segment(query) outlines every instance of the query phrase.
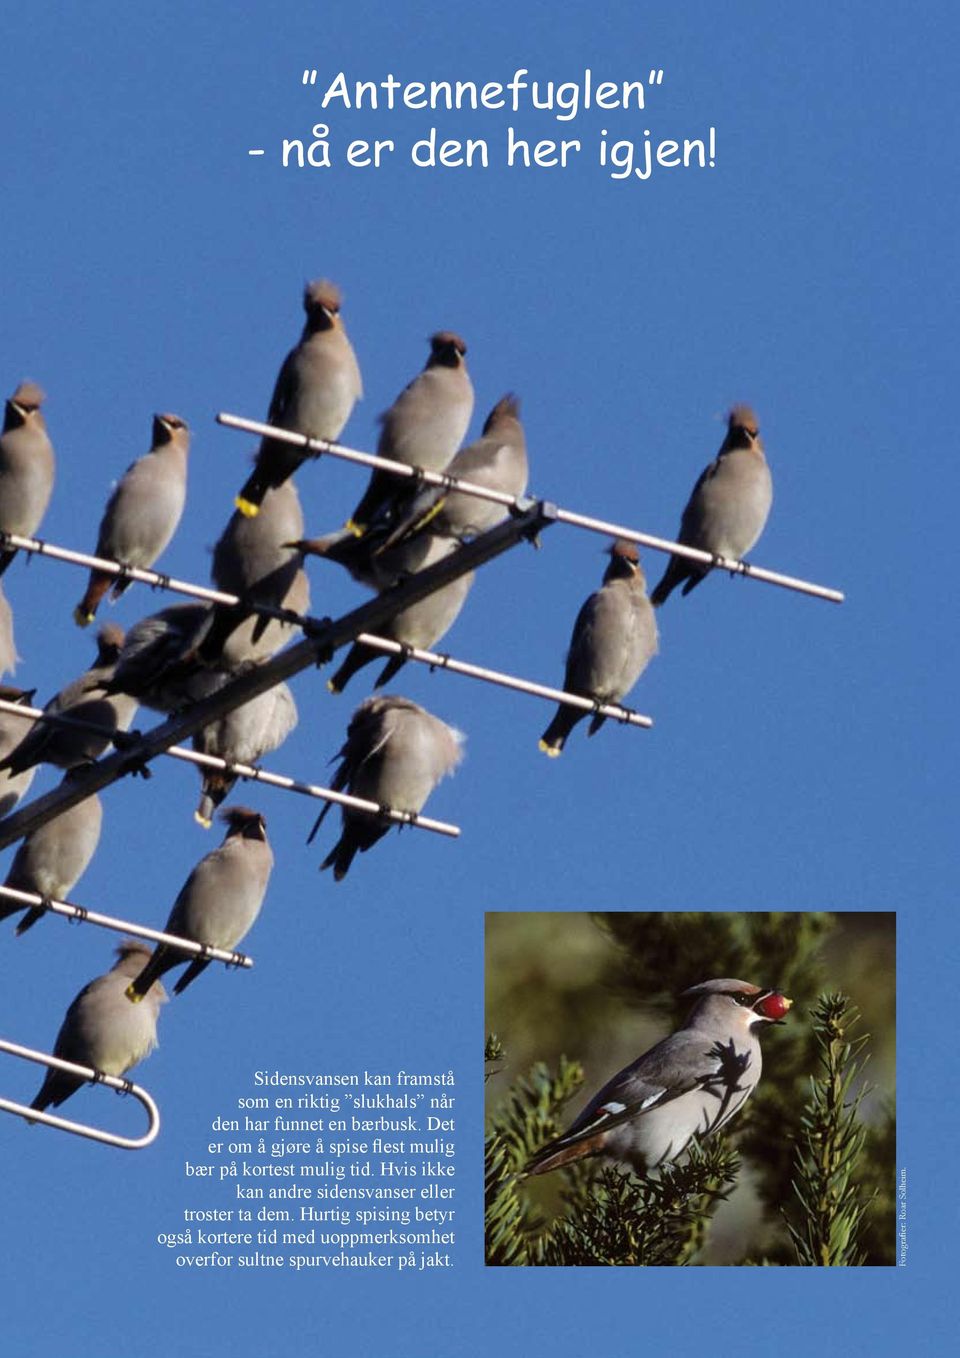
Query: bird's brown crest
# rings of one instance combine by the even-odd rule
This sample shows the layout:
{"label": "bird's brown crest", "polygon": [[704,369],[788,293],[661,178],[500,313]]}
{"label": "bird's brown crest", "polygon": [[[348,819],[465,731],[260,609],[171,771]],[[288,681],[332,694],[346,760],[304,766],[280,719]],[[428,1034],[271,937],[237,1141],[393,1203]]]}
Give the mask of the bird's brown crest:
{"label": "bird's brown crest", "polygon": [[487,417],[482,431],[485,435],[502,420],[508,418],[518,418],[520,409],[519,397],[512,393],[506,393],[494,406]]}
{"label": "bird's brown crest", "polygon": [[750,996],[765,993],[763,989],[750,983],[734,978],[720,978],[706,981],[693,986],[681,992],[681,998],[688,998],[711,994],[744,995]]}
{"label": "bird's brown crest", "polygon": [[430,337],[431,352],[435,356],[447,350],[452,349],[462,357],[467,353],[467,346],[464,340],[454,332],[443,330],[435,333]]}
{"label": "bird's brown crest", "polygon": [[218,814],[218,818],[228,826],[227,837],[239,834],[252,838],[265,838],[265,831],[266,823],[262,813],[247,807],[239,806],[232,806],[223,809]]}
{"label": "bird's brown crest", "polygon": [[103,625],[99,630],[97,635],[98,657],[101,663],[109,663],[111,658],[115,659],[123,645],[125,637],[124,629],[117,624],[111,622]]}
{"label": "bird's brown crest", "polygon": [[639,563],[639,552],[636,543],[625,539],[617,539],[611,545],[608,550],[611,557],[618,557],[635,564]]}
{"label": "bird's brown crest", "polygon": [[187,425],[180,417],[171,413],[156,413],[153,419],[152,438],[154,446],[158,446],[164,443],[170,442],[174,434],[181,430],[187,430]]}
{"label": "bird's brown crest", "polygon": [[25,380],[20,383],[10,399],[15,404],[25,411],[38,410],[46,398],[46,394],[39,385],[29,380]]}
{"label": "bird's brown crest", "polygon": [[305,286],[303,300],[304,310],[309,314],[320,307],[334,316],[339,312],[342,301],[341,292],[337,285],[327,279],[318,279],[308,282]]}
{"label": "bird's brown crest", "polygon": [[741,428],[751,435],[755,437],[759,431],[759,424],[757,416],[754,410],[746,404],[736,404],[730,410],[728,416],[728,426],[730,430]]}

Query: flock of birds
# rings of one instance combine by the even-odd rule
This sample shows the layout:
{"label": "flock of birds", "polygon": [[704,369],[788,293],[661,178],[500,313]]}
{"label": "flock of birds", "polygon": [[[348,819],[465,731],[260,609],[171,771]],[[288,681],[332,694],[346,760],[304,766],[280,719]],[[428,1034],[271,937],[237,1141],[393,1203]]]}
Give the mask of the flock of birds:
{"label": "flock of birds", "polygon": [[[172,605],[137,622],[126,634],[113,623],[100,628],[95,664],[50,699],[44,711],[90,723],[82,728],[0,714],[0,815],[6,815],[26,792],[38,764],[46,761],[75,779],[129,728],[138,704],[166,713],[179,712],[275,654],[296,630],[293,622],[256,611],[264,606],[304,615],[310,606],[305,557],[328,558],[379,594],[449,555],[508,516],[502,504],[376,470],[344,527],[321,538],[308,538],[293,476],[309,454],[302,447],[267,436],[212,556],[212,584],[240,600],[235,606],[191,602]],[[458,478],[517,498],[527,491],[528,463],[518,400],[508,393],[494,405],[477,440],[461,448],[475,405],[463,340],[450,331],[433,334],[427,364],[382,416],[377,456]],[[679,584],[687,594],[712,567],[674,555],[649,599],[635,544],[613,542],[602,584],[578,612],[569,648],[563,688],[597,704],[621,702],[658,649],[655,611]],[[462,735],[405,696],[379,694],[362,701],[350,720],[333,786],[386,808],[419,814],[433,788],[461,759]],[[153,1048],[163,989],[159,977],[188,957],[166,945],[125,941],[114,969],[87,985],[70,1006],[54,1047],[56,1056],[114,1075],[124,1074]],[[305,327],[279,370],[267,423],[321,440],[337,441],[362,390],[359,367],[342,321],[337,286],[321,279],[304,291]],[[258,916],[273,864],[262,816],[255,810],[235,806],[221,813],[228,829],[223,844],[195,866],[172,908],[166,931],[208,947],[234,950]],[[168,546],[185,503],[189,431],[183,420],[168,412],[154,417],[152,447],[120,479],[106,504],[95,553],[128,568],[150,568]],[[734,406],[720,452],[699,478],[683,514],[679,541],[718,557],[741,559],[762,533],[773,492],[754,412]],[[0,445],[0,533],[34,537],[54,487],[54,456],[41,411],[45,395],[33,382],[23,382],[7,401]],[[4,885],[48,899],[65,899],[89,863],[99,838],[103,810],[95,793],[27,835],[19,847]],[[297,723],[291,690],[281,683],[214,721],[193,738],[196,750],[250,765],[278,747]],[[455,622],[474,581],[470,571],[399,611],[378,631],[405,647],[431,648]],[[321,865],[341,881],[354,859],[386,834],[391,822],[343,806],[340,837]],[[130,580],[94,568],[73,616],[80,627],[92,623],[108,590],[119,597]],[[207,827],[236,780],[225,771],[205,772],[196,818]],[[543,752],[556,757],[585,710],[561,705],[539,741]],[[84,1082],[80,1076],[50,1069],[32,1107],[58,1106]],[[335,692],[382,653],[355,642],[328,685]],[[0,588],[0,674],[11,670],[16,658],[11,610]],[[389,660],[374,685],[379,689],[406,663],[403,652]],[[207,965],[202,957],[192,962],[174,990],[180,992]],[[16,931],[21,933],[45,913],[43,904],[27,910]],[[0,576],[16,555],[16,548],[0,542]],[[29,701],[30,694],[8,687],[0,695],[14,702]],[[0,919],[24,908],[0,897]],[[595,711],[589,734],[603,723]]]}

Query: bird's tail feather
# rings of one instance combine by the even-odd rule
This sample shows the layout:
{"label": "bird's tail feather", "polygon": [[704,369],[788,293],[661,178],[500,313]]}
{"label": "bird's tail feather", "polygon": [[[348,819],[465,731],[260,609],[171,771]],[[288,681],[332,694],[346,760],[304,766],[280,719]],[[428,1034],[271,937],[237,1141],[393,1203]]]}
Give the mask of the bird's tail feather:
{"label": "bird's tail feather", "polygon": [[198,977],[209,964],[209,958],[196,957],[191,963],[173,987],[173,994],[179,995]]}
{"label": "bird's tail feather", "polygon": [[605,1148],[605,1132],[598,1131],[585,1138],[578,1138],[572,1141],[564,1137],[550,1143],[534,1156],[525,1169],[525,1174],[529,1176],[548,1172],[579,1160],[602,1152]]}
{"label": "bird's tail feather", "polygon": [[73,617],[76,624],[81,627],[85,627],[94,621],[99,605],[116,577],[95,570],[91,572],[86,592],[74,610]]}

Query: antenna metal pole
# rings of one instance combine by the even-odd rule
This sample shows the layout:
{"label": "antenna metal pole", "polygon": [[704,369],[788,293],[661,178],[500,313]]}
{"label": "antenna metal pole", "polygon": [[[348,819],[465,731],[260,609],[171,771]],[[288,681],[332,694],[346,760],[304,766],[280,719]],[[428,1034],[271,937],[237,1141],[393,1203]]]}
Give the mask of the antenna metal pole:
{"label": "antenna metal pole", "polygon": [[[318,439],[256,421],[222,412],[215,417],[221,425],[304,448],[315,457],[328,455],[407,478],[417,478],[425,485],[438,486],[513,508],[526,502],[522,499],[441,473],[432,472],[352,449],[336,443]],[[627,539],[641,545],[680,556],[717,569],[745,576],[831,602],[841,603],[845,600],[842,592],[734,559],[721,557],[687,545],[647,534],[626,526],[554,507],[556,521],[611,537]]]}
{"label": "antenna metal pole", "polygon": [[300,616],[292,610],[277,606],[248,601],[230,593],[199,585],[150,569],[126,566],[112,559],[96,557],[41,540],[12,533],[0,532],[0,545],[86,568],[95,569],[112,576],[183,594],[201,601],[232,607],[241,604],[252,611],[284,621],[297,621]]}
{"label": "antenna metal pole", "polygon": [[590,712],[621,723],[649,729],[653,726],[652,718],[617,704],[600,704],[582,696],[459,660],[448,655],[405,645],[399,642],[367,633],[362,633],[356,638],[357,642],[388,654],[402,655],[407,659],[428,665],[432,669],[441,669],[556,702]]}
{"label": "antenna metal pole", "polygon": [[[221,770],[245,779],[263,783],[394,820],[401,824],[409,824],[409,814],[379,807],[376,803],[328,788],[296,780],[286,775],[269,773],[255,766],[237,763],[179,746],[171,746],[158,753],[199,767]],[[108,734],[114,740],[116,733],[99,724],[58,714],[46,714],[43,710],[0,699],[0,713]],[[456,826],[419,815],[416,821],[416,827],[451,837],[458,837],[460,832]],[[121,734],[121,748],[126,750],[128,741],[137,739],[131,732]]]}
{"label": "antenna metal pole", "polygon": [[0,1037],[0,1049],[14,1056],[82,1077],[86,1081],[105,1085],[120,1092],[131,1094],[147,1111],[149,1123],[146,1133],[139,1138],[133,1139],[102,1131],[97,1128],[34,1109],[17,1102],[0,1097],[0,1110],[18,1115],[30,1122],[41,1122],[63,1131],[119,1148],[133,1150],[145,1148],[156,1139],[160,1128],[160,1116],[156,1103],[146,1090],[130,1081],[32,1049],[8,1041]]}
{"label": "antenna metal pole", "polygon": [[190,957],[203,957],[208,960],[222,962],[228,966],[246,969],[253,967],[253,960],[247,955],[206,945],[175,935],[94,911],[64,900],[45,898],[38,894],[0,884],[0,898],[22,904],[25,908],[42,907],[48,912],[134,936],[153,942],[166,944],[183,954],[184,962]]}

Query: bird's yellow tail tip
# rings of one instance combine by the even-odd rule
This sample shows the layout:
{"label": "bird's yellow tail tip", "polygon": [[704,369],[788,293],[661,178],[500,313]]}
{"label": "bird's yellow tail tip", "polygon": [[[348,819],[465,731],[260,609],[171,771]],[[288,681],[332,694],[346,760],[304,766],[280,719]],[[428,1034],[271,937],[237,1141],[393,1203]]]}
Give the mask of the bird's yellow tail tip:
{"label": "bird's yellow tail tip", "polygon": [[200,826],[206,830],[210,829],[212,825],[212,820],[205,816],[198,810],[194,812],[194,819]]}
{"label": "bird's yellow tail tip", "polygon": [[561,747],[557,746],[549,745],[545,740],[541,738],[538,743],[539,750],[551,758],[559,757],[561,753]]}
{"label": "bird's yellow tail tip", "polygon": [[333,678],[327,680],[326,687],[331,694],[337,695],[341,693],[341,687],[337,684]]}
{"label": "bird's yellow tail tip", "polygon": [[345,527],[352,535],[358,538],[362,537],[366,530],[365,526],[357,523],[354,519],[350,518],[346,522]]}
{"label": "bird's yellow tail tip", "polygon": [[250,518],[254,517],[259,513],[260,505],[246,499],[239,494],[235,499],[235,506],[245,517]]}
{"label": "bird's yellow tail tip", "polygon": [[82,628],[87,626],[94,621],[95,614],[88,609],[82,604],[78,604],[74,610],[73,615],[73,619],[77,626]]}
{"label": "bird's yellow tail tip", "polygon": [[127,988],[125,992],[126,998],[135,1004],[140,1003],[143,998],[143,996],[134,989],[133,982]]}

